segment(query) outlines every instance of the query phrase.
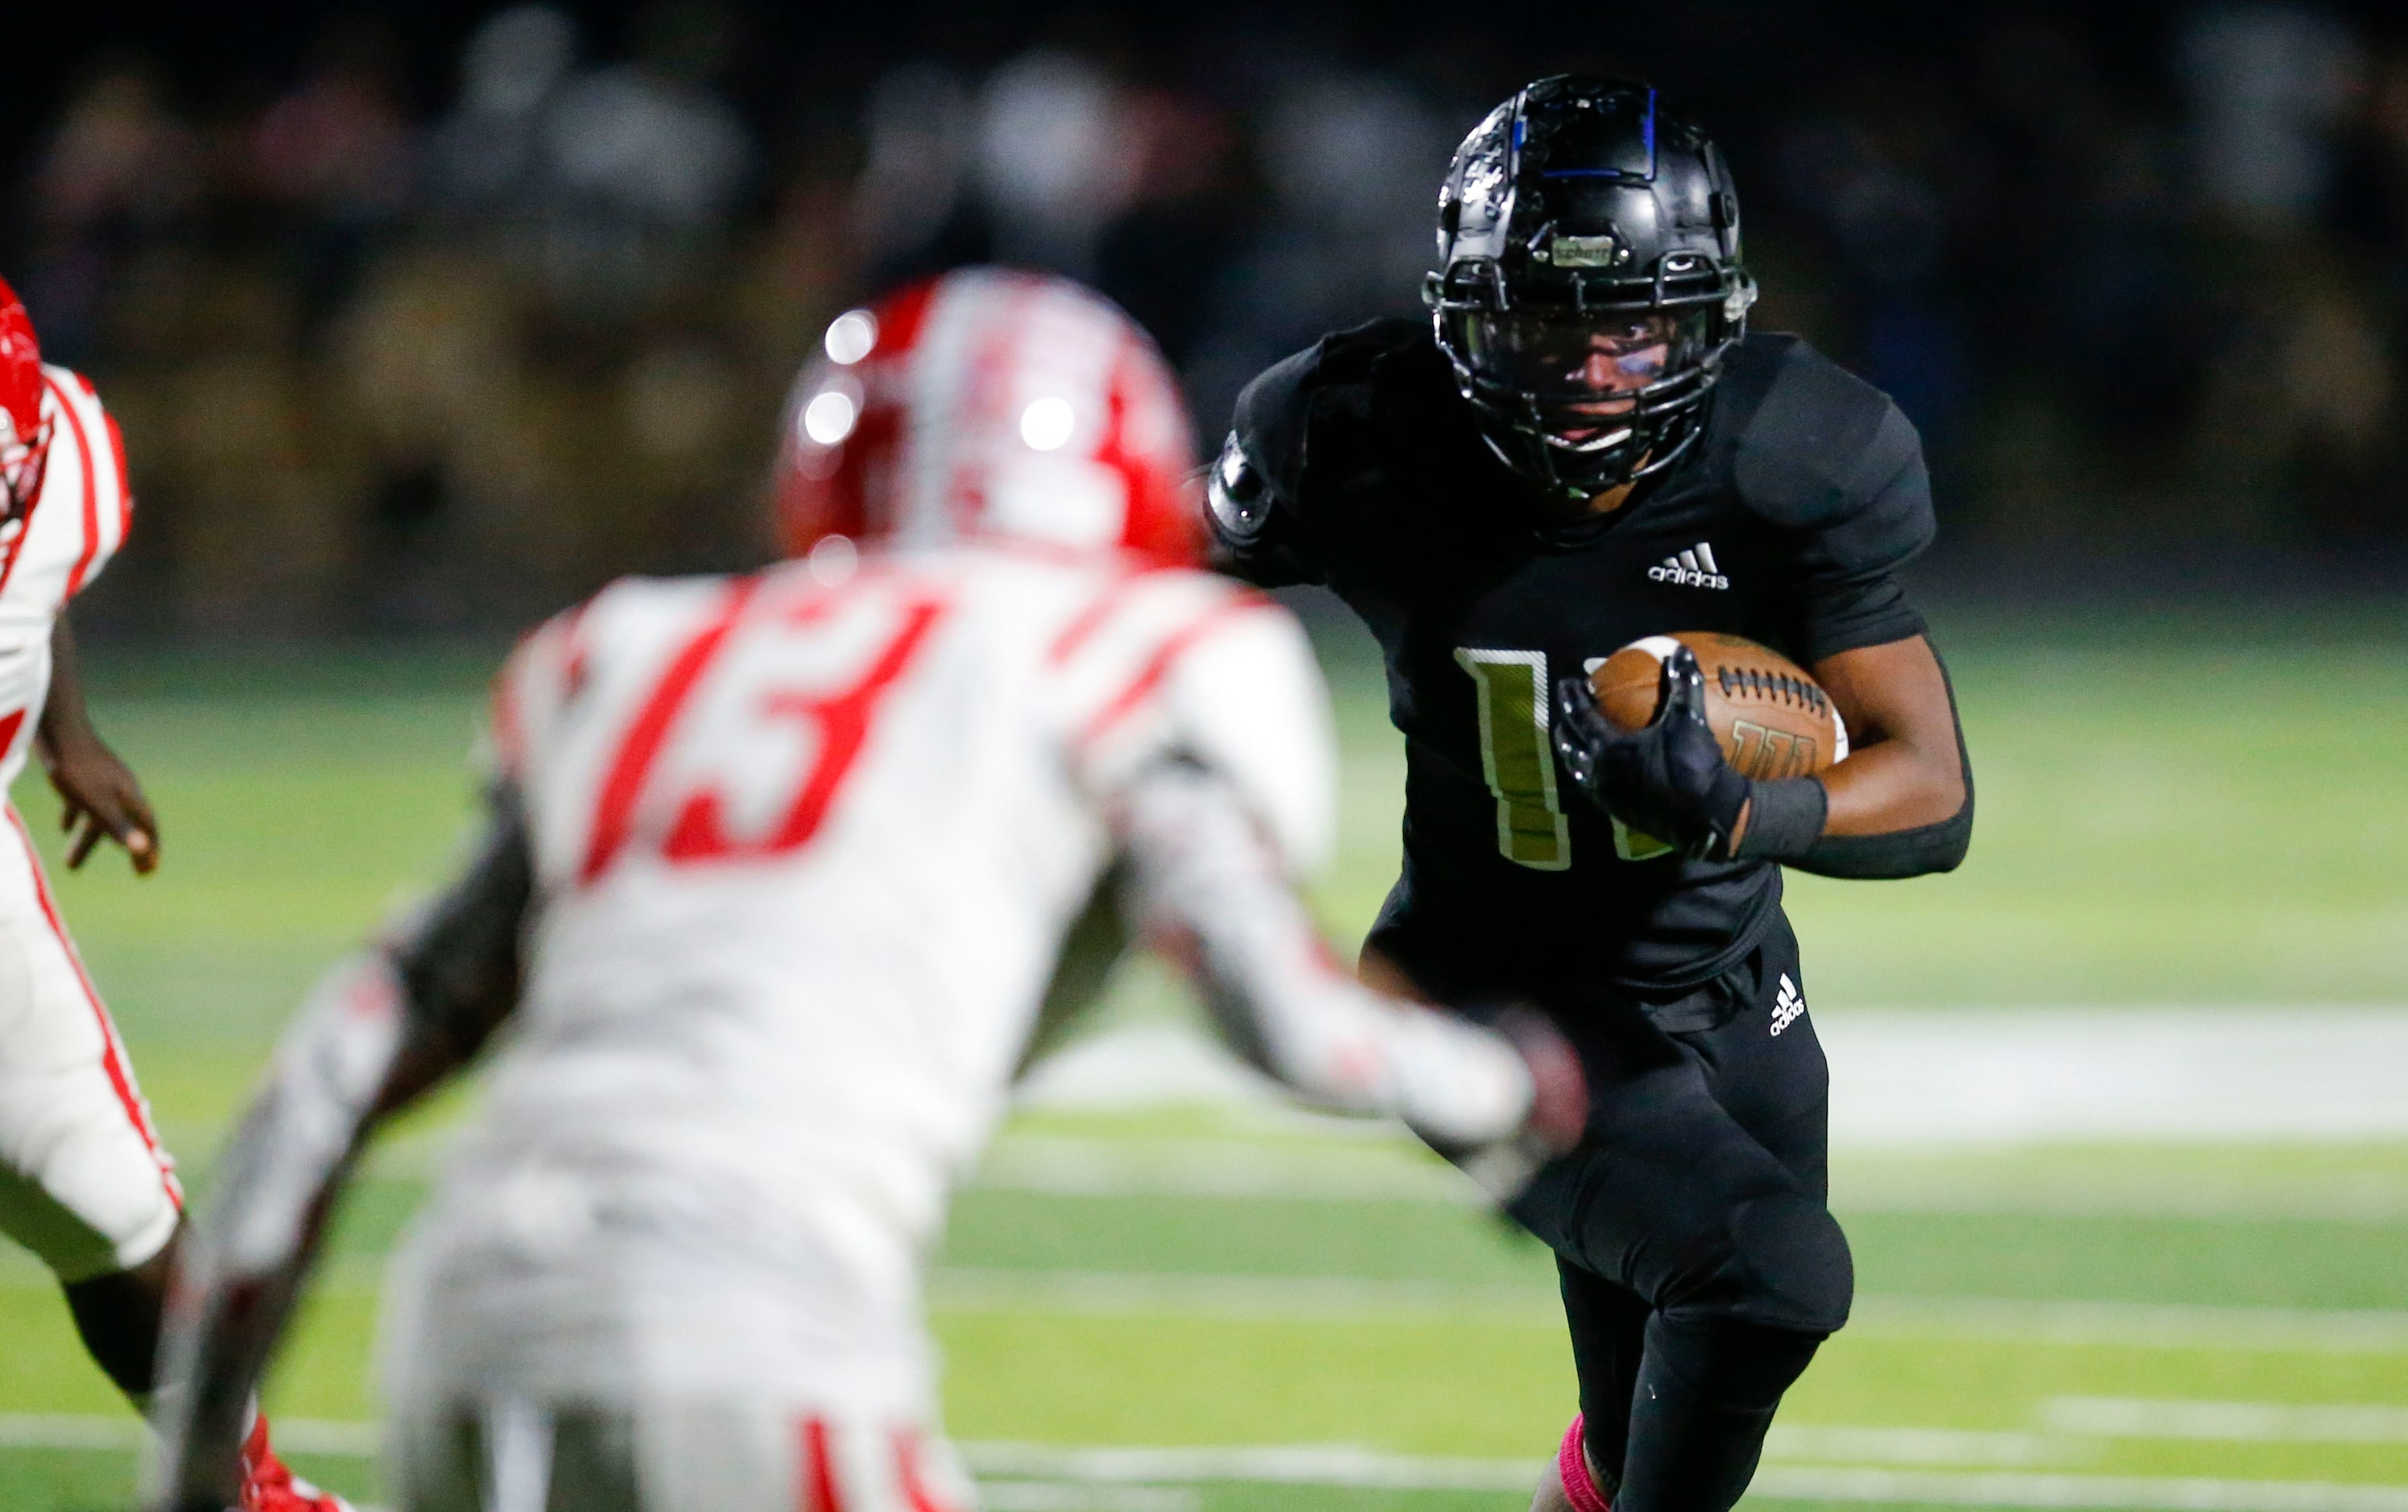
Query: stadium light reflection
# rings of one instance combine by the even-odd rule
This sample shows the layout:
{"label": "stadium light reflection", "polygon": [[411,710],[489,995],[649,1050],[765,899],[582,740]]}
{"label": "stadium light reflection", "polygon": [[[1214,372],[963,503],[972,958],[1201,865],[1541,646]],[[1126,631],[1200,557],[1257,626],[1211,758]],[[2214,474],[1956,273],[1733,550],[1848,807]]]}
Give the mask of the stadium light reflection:
{"label": "stadium light reflection", "polygon": [[1076,414],[1069,402],[1060,397],[1050,396],[1032,400],[1023,411],[1020,422],[1021,438],[1032,450],[1049,452],[1059,449],[1069,440],[1076,426]]}
{"label": "stadium light reflection", "polygon": [[853,431],[858,417],[858,406],[853,396],[839,389],[830,388],[814,396],[806,407],[802,415],[802,427],[809,439],[824,446],[833,446],[844,440]]}
{"label": "stadium light reflection", "polygon": [[878,332],[876,318],[868,310],[855,309],[839,315],[829,325],[824,337],[824,348],[828,357],[839,366],[850,366],[858,363],[874,349]]}

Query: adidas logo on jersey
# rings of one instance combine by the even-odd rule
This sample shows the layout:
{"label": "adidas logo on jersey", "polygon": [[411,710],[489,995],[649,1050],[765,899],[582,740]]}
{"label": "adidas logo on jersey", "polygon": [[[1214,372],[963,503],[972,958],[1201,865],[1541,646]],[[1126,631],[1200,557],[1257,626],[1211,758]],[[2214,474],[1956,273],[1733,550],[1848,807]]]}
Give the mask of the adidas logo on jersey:
{"label": "adidas logo on jersey", "polygon": [[1807,1010],[1800,991],[1787,972],[1779,976],[1776,999],[1772,1012],[1770,1034],[1777,1037]]}
{"label": "adidas logo on jersey", "polygon": [[1721,573],[1709,542],[1700,541],[1694,547],[1681,552],[1646,570],[1650,581],[1679,585],[1722,590],[1729,587],[1729,579]]}

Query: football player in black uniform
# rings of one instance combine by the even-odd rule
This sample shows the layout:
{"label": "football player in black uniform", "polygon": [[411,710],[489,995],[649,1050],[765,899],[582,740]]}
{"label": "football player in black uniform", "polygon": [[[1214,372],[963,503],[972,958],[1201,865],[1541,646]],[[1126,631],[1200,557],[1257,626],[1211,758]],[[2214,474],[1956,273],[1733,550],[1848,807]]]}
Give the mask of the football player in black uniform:
{"label": "football player in black uniform", "polygon": [[[1325,583],[1359,612],[1384,648],[1393,718],[1409,752],[1403,871],[1366,946],[1366,971],[1398,972],[1433,997],[1521,999],[1542,1004],[1582,1049],[1595,1093],[1587,1142],[1545,1172],[1515,1214],[1556,1252],[1582,1406],[1537,1507],[1726,1510],[1746,1488],[1778,1400],[1847,1314],[1854,1282],[1847,1244],[1827,1208],[1827,1069],[1805,1009],[1797,943],[1780,907],[1783,864],[1842,877],[1900,877],[1954,868],[1970,838],[1972,788],[1946,676],[1895,575],[1934,533],[1918,435],[1889,400],[1792,336],[1749,333],[1737,199],[1720,152],[1639,82],[1560,76],[1532,83],[1493,112],[1458,149],[1440,199],[1440,266],[1426,287],[1432,321],[1387,320],[1331,336],[1252,382],[1210,482],[1210,526],[1223,569],[1259,584]],[[1581,673],[1638,637],[1685,630],[1725,631],[1773,645],[1813,670],[1846,721],[1850,753],[1822,777],[1752,782],[1729,769],[1701,718],[1694,657],[1672,656],[1662,713],[1629,735],[1602,720]]]}

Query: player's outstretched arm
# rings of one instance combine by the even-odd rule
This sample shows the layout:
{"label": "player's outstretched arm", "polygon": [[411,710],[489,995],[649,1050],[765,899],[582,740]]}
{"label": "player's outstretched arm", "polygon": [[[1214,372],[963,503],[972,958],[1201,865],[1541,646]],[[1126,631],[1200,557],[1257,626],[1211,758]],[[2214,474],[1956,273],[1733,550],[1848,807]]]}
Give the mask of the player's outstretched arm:
{"label": "player's outstretched arm", "polygon": [[50,640],[52,670],[47,700],[36,727],[35,749],[63,802],[62,828],[73,832],[66,861],[71,870],[81,867],[104,835],[124,846],[137,873],[147,874],[155,869],[159,855],[157,820],[136,775],[97,733],[89,717],[81,685],[78,650],[65,613],[58,615]]}
{"label": "player's outstretched arm", "polygon": [[526,838],[514,800],[504,798],[472,867],[441,899],[388,940],[341,964],[318,985],[279,1048],[265,1079],[228,1148],[208,1208],[196,1223],[171,1289],[154,1422],[160,1439],[162,1505],[171,1512],[221,1512],[237,1504],[239,1452],[255,1388],[285,1325],[339,1188],[368,1131],[470,1059],[518,999],[520,929],[533,889]]}
{"label": "player's outstretched arm", "polygon": [[1165,760],[1126,788],[1115,820],[1130,879],[1129,910],[1142,933],[1179,961],[1197,984],[1223,1036],[1238,1054],[1307,1100],[1345,1112],[1398,1116],[1502,1199],[1515,1195],[1542,1160],[1576,1143],[1586,1116],[1586,1093],[1575,1056],[1556,1033],[1535,1015],[1506,1018],[1498,1030],[1376,992],[1339,968],[1248,811],[1226,782],[1193,764]]}

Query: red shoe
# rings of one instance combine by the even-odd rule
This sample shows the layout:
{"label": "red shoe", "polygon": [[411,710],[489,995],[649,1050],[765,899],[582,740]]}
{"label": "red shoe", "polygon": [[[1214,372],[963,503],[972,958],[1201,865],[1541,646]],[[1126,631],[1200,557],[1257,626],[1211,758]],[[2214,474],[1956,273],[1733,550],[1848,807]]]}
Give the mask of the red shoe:
{"label": "red shoe", "polygon": [[240,1456],[244,1477],[238,1512],[355,1512],[349,1502],[294,1475],[278,1457],[268,1440],[267,1425],[264,1415],[258,1415]]}

